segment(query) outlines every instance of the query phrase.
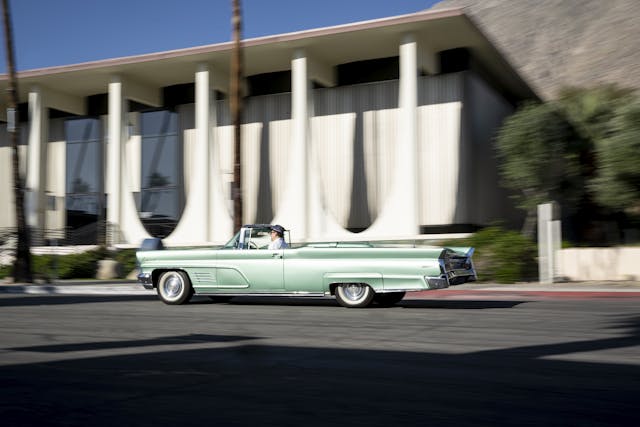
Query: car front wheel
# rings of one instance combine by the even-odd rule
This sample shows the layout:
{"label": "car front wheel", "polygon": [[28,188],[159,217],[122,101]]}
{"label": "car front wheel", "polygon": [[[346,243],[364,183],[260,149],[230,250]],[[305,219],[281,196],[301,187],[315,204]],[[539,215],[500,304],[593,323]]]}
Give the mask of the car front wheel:
{"label": "car front wheel", "polygon": [[172,305],[183,304],[189,301],[193,294],[193,289],[187,274],[181,271],[167,271],[161,275],[158,283],[157,290],[159,297],[164,303]]}
{"label": "car front wheel", "polygon": [[373,299],[374,295],[374,291],[367,284],[361,283],[346,283],[337,285],[335,292],[335,296],[337,301],[342,307],[355,308],[365,307],[369,305]]}

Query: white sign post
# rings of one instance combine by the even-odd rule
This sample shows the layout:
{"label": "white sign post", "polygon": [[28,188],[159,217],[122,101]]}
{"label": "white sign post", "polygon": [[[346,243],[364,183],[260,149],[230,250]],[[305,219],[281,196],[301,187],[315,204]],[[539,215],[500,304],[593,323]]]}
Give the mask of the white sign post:
{"label": "white sign post", "polygon": [[557,265],[556,256],[557,252],[561,247],[561,231],[560,210],[559,205],[554,202],[538,205],[538,251],[539,273],[539,281],[542,283],[553,283],[557,275]]}

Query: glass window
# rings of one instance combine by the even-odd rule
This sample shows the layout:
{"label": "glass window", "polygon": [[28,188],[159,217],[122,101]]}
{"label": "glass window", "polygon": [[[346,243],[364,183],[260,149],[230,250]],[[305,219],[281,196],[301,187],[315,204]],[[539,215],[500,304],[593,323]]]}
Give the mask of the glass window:
{"label": "glass window", "polygon": [[99,207],[99,193],[101,189],[101,183],[102,145],[99,120],[95,119],[78,119],[65,121],[66,147],[66,209],[88,214],[97,215]]}
{"label": "glass window", "polygon": [[169,220],[177,220],[181,211],[180,191],[181,187],[181,162],[182,158],[178,135],[178,118],[176,113],[169,111],[152,111],[141,113],[142,156],[140,214],[143,219],[152,218],[165,218]]}

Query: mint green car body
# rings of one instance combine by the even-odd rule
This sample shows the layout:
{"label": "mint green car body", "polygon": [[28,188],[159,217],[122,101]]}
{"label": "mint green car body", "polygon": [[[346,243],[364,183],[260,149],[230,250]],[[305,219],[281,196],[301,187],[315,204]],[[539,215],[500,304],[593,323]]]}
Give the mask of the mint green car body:
{"label": "mint green car body", "polygon": [[375,247],[368,243],[333,242],[327,243],[311,243],[273,251],[266,248],[269,225],[249,225],[243,227],[227,245],[218,248],[138,251],[137,255],[140,273],[138,279],[147,288],[157,288],[160,298],[167,304],[180,304],[188,301],[193,294],[215,297],[249,296],[305,296],[316,297],[335,296],[341,305],[349,307],[364,307],[375,301],[390,305],[400,300],[406,292],[445,288],[450,285],[475,280],[476,276],[471,259],[473,248],[423,248]]}

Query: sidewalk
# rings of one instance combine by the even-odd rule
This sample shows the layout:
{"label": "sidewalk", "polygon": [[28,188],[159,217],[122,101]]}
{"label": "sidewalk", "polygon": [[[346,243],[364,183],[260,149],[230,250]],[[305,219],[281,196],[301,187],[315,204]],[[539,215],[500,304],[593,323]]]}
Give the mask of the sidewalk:
{"label": "sidewalk", "polygon": [[578,299],[582,300],[595,299],[615,299],[640,298],[640,282],[634,281],[593,281],[591,282],[565,282],[546,284],[535,282],[508,284],[482,283],[469,283],[440,290],[411,293],[407,294],[406,299],[440,299],[463,300],[525,300],[529,301],[540,300]]}
{"label": "sidewalk", "polygon": [[155,295],[155,291],[145,289],[135,281],[125,280],[61,280],[50,283],[36,283],[32,284],[22,283],[13,283],[9,284],[0,282],[0,294],[40,294],[53,295],[57,294],[74,295]]}
{"label": "sidewalk", "polygon": [[[624,293],[630,296],[640,296],[640,281],[594,281],[592,282],[567,282],[548,284],[541,284],[537,282],[531,282],[510,284],[480,283],[474,282],[450,287],[442,290],[411,293],[414,297],[419,297],[436,292],[440,294],[466,294],[470,295],[479,294],[535,293],[539,294],[554,293],[569,295],[574,294],[617,294]],[[0,294],[43,294],[52,295],[56,294],[77,295],[155,295],[155,291],[145,289],[135,281],[127,280],[112,280],[108,281],[94,280],[62,280],[44,284],[26,284],[16,283],[10,284],[0,281]]]}
{"label": "sidewalk", "polygon": [[527,282],[511,284],[481,283],[474,282],[448,288],[460,290],[465,289],[472,290],[495,291],[533,291],[556,292],[640,292],[640,281],[586,281],[582,282],[560,282],[547,284],[536,282]]}

